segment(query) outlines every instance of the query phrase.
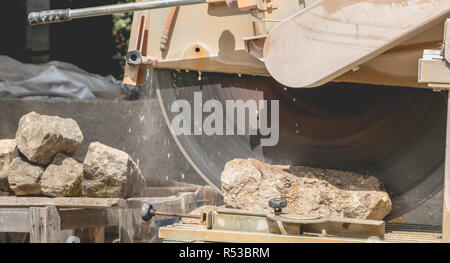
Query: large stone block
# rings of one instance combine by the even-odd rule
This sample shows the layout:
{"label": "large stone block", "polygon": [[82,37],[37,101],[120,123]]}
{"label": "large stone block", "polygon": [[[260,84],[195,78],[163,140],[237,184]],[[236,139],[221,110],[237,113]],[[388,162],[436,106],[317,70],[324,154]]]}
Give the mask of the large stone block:
{"label": "large stone block", "polygon": [[16,134],[16,142],[19,149],[30,161],[45,165],[49,164],[57,153],[64,153],[71,156],[77,152],[81,147],[83,140],[83,135],[76,121],[69,118],[62,118],[55,116],[42,115],[32,112],[21,117]]}
{"label": "large stone block", "polygon": [[52,162],[45,170],[42,176],[40,183],[43,194],[48,196],[59,197],[76,197],[81,196],[82,191],[81,186],[83,174],[83,165],[77,161],[72,158],[65,155],[59,152],[55,157]]}
{"label": "large stone block", "polygon": [[145,186],[145,180],[136,164],[127,153],[102,144],[98,142],[90,143],[88,151],[83,164],[84,168],[84,172],[82,186],[83,195],[91,197],[116,197],[127,198],[140,195]]}
{"label": "large stone block", "polygon": [[291,166],[269,165],[253,159],[236,159],[227,163],[221,177],[222,187],[225,205],[228,207],[263,212],[272,212],[268,205],[269,199],[282,197],[287,200],[287,207],[283,210],[288,213],[303,215],[328,216],[381,220],[392,211],[392,203],[381,182],[373,176],[366,176],[350,172],[314,168],[298,166]]}

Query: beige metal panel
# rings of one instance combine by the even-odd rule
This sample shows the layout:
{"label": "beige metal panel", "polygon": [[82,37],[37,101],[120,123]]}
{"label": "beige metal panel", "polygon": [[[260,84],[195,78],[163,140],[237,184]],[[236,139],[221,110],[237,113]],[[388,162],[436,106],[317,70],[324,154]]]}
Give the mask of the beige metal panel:
{"label": "beige metal panel", "polygon": [[[216,72],[270,76],[263,63],[245,52],[245,46],[244,39],[253,36],[255,30],[253,24],[257,26],[258,31],[256,35],[261,35],[279,22],[280,18],[287,17],[304,6],[303,1],[273,1],[275,8],[272,12],[261,12],[257,15],[267,20],[265,21],[252,17],[249,12],[241,12],[236,7],[229,9],[223,5],[211,7],[206,5],[186,6],[180,8],[184,12],[175,16],[169,40],[170,45],[164,54],[160,49],[160,41],[165,22],[170,9],[153,10],[151,14],[151,23],[149,27],[148,44],[149,56],[157,60],[152,66],[161,68],[194,70]],[[443,38],[444,23],[440,23],[409,39],[388,51],[359,66],[356,71],[350,71],[334,80],[340,81],[399,86],[427,88],[427,84],[417,83],[417,61],[422,55],[423,49],[438,49]],[[132,84],[143,80],[145,66],[133,67],[127,66],[125,83]],[[136,39],[137,25],[133,25],[132,39]],[[206,48],[195,53],[196,44]],[[223,35],[231,36],[232,41],[223,41]],[[306,1],[306,7],[314,4],[317,0]],[[130,50],[135,49],[132,45],[135,41],[130,41]],[[217,16],[219,10],[225,15]],[[188,17],[195,17],[191,23]],[[185,23],[179,21],[189,21]],[[224,50],[228,52],[220,52]]]}
{"label": "beige metal panel", "polygon": [[424,0],[366,1],[323,0],[279,24],[271,31],[265,43],[264,55],[266,67],[272,76],[282,84],[293,87],[311,87],[321,85],[368,61],[419,33],[424,31],[443,21],[450,12],[450,0]]}
{"label": "beige metal panel", "polygon": [[[443,221],[442,225],[443,231],[443,241],[449,243],[450,243],[450,105],[450,95],[448,95],[448,103],[447,105],[448,109],[447,118],[447,132],[446,142],[445,165],[445,179],[444,188]],[[450,23],[447,19],[446,25],[445,36],[446,50],[445,55],[448,60],[447,54],[450,40],[450,32],[449,34]]]}
{"label": "beige metal panel", "polygon": [[402,43],[388,51],[359,66],[357,71],[350,71],[339,77],[334,81],[341,81],[384,85],[423,88],[428,88],[428,85],[417,81],[418,64],[417,61],[422,58],[423,50],[428,49],[439,49],[443,40],[444,23],[439,24],[412,38]]}
{"label": "beige metal panel", "polygon": [[[263,63],[246,52],[243,39],[245,37],[254,36],[253,22],[260,24],[266,22],[254,16],[248,11],[240,11],[236,5],[230,8],[222,5],[215,5],[202,4],[191,6],[182,6],[174,19],[174,24],[165,53],[160,50],[160,41],[165,22],[170,10],[166,9],[153,10],[151,15],[148,48],[150,57],[158,61],[152,66],[162,68],[185,69],[192,70],[261,75],[268,75]],[[277,8],[273,9],[271,15],[278,20],[287,17],[300,9],[303,5],[297,0],[273,0],[274,4]]]}
{"label": "beige metal panel", "polygon": [[123,208],[127,207],[126,199],[114,198],[99,198],[77,197],[58,197],[54,198],[44,197],[25,197],[7,196],[5,197],[0,197],[0,207],[4,208],[13,207],[38,207],[51,206],[71,208]]}
{"label": "beige metal panel", "polygon": [[425,84],[417,82],[418,65],[417,61],[421,58],[424,49],[407,49],[405,50],[395,50],[387,52],[360,66],[355,71],[351,70],[333,81],[346,82],[354,82],[358,83],[382,85],[397,86],[408,87],[425,88],[429,87]]}
{"label": "beige metal panel", "polygon": [[[128,51],[132,51],[136,50],[140,51],[143,56],[147,56],[147,41],[149,28],[150,10],[144,11],[138,11],[133,14],[132,31],[130,35]],[[124,71],[124,84],[137,85],[142,85],[145,80],[146,65],[138,66],[131,66],[127,64]],[[141,2],[144,0],[136,0],[136,2]]]}
{"label": "beige metal panel", "polygon": [[419,82],[429,83],[433,83],[450,84],[450,68],[444,60],[430,59],[421,59],[419,62]]}
{"label": "beige metal panel", "polygon": [[264,243],[264,242],[279,243],[352,243],[356,242],[363,243],[442,243],[441,234],[429,233],[424,233],[397,231],[386,233],[385,238],[381,240],[371,239],[359,239],[335,237],[301,236],[273,234],[244,232],[220,230],[208,230],[201,226],[195,225],[180,224],[161,228],[159,231],[159,236],[167,241],[184,242],[200,241],[215,242]]}
{"label": "beige metal panel", "polygon": [[301,0],[292,1],[280,0],[271,0],[273,6],[274,6],[273,10],[269,10],[260,15],[264,18],[264,24],[267,31],[266,33],[270,32],[278,23],[289,17],[293,15],[299,11],[319,1],[320,0],[311,0],[307,1]]}

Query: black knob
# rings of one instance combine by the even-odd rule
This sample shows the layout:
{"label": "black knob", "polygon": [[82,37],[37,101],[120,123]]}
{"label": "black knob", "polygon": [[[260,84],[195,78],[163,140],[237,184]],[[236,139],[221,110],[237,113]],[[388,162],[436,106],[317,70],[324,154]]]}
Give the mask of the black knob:
{"label": "black knob", "polygon": [[143,220],[147,222],[151,220],[154,215],[155,217],[155,211],[153,207],[150,203],[144,203],[142,206],[141,211],[141,215]]}
{"label": "black knob", "polygon": [[275,213],[276,214],[280,214],[282,212],[282,208],[285,208],[287,205],[287,201],[285,199],[281,198],[274,198],[269,201],[269,207],[273,208]]}

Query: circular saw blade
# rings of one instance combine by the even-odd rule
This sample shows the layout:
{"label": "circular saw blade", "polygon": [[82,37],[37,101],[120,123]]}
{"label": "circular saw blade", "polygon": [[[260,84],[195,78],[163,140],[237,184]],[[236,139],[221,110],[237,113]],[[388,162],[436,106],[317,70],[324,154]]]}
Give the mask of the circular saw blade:
{"label": "circular saw blade", "polygon": [[393,209],[388,218],[394,218],[403,214],[418,206],[442,188],[444,175],[445,126],[446,120],[446,101],[442,95],[428,90],[343,83],[330,83],[324,86],[312,89],[288,89],[270,78],[213,73],[183,72],[168,70],[153,69],[151,75],[151,85],[156,89],[163,113],[170,128],[170,122],[178,113],[171,112],[172,103],[177,100],[186,100],[194,107],[194,92],[202,92],[203,102],[212,99],[219,100],[224,106],[226,100],[279,100],[280,110],[280,135],[278,145],[271,147],[261,147],[259,136],[176,135],[171,131],[180,149],[196,171],[211,185],[220,190],[220,175],[226,163],[234,158],[253,158],[273,164],[298,165],[350,171],[374,176],[382,181],[393,202]]}

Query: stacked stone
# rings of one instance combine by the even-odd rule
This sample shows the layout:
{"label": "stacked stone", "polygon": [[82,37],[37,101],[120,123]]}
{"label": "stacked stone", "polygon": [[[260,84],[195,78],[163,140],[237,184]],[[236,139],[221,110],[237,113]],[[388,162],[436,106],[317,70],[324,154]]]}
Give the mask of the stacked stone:
{"label": "stacked stone", "polygon": [[91,143],[83,164],[71,157],[81,148],[83,141],[83,133],[74,119],[43,115],[32,112],[25,115],[20,119],[15,139],[5,140],[0,140],[0,191],[11,192],[18,196],[37,196],[41,195],[53,197],[77,197],[81,196],[94,197],[109,197],[128,198],[134,196],[139,196],[145,185],[145,180],[136,164],[127,153],[102,144],[98,142]]}

